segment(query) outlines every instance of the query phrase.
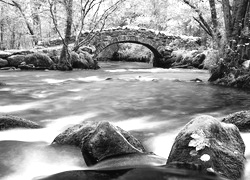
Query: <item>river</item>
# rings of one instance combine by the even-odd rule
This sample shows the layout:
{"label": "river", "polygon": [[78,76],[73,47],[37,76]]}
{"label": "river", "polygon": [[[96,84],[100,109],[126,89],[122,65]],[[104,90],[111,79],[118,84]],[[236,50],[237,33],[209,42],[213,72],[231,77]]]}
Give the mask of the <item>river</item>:
{"label": "river", "polygon": [[[0,82],[6,82],[7,86],[0,86],[0,114],[11,114],[31,120],[43,125],[44,129],[32,130],[17,129],[0,132],[0,179],[7,180],[23,179],[27,180],[64,171],[86,169],[80,152],[75,149],[53,149],[48,146],[58,134],[68,127],[86,120],[101,121],[109,121],[132,133],[136,137],[142,141],[147,150],[167,158],[175,137],[181,128],[194,117],[204,114],[221,117],[240,110],[249,110],[250,104],[249,91],[215,86],[208,84],[209,72],[202,70],[166,69],[152,68],[152,64],[115,62],[117,63],[101,63],[101,69],[96,71],[88,70],[77,70],[70,72],[48,71],[0,71]],[[246,147],[246,157],[250,161],[250,151],[249,134],[242,134]],[[245,179],[250,176],[250,165],[246,164]],[[189,80],[197,78],[204,82],[193,82]]]}

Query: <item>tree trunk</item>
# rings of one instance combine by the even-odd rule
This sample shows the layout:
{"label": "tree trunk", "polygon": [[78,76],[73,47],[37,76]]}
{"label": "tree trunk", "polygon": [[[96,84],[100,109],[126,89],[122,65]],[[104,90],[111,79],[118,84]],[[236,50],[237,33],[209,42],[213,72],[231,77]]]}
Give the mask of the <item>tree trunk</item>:
{"label": "tree trunk", "polygon": [[26,25],[28,29],[30,34],[32,37],[34,44],[37,45],[38,41],[36,36],[35,35],[34,31],[27,18],[23,11],[23,9],[22,9],[20,4],[13,0],[12,0],[13,6],[15,6],[19,11],[24,19]]}
{"label": "tree trunk", "polygon": [[[3,50],[5,49],[4,44],[4,21],[5,20],[1,19],[0,24],[0,49]],[[1,17],[3,17],[4,9],[5,8],[1,7]]]}
{"label": "tree trunk", "polygon": [[41,6],[41,2],[40,2],[37,0],[30,0],[30,3],[32,7],[32,13],[33,27],[36,34],[40,37],[41,37],[41,20],[39,14],[39,10]]}
{"label": "tree trunk", "polygon": [[222,0],[222,5],[224,17],[225,28],[226,34],[226,41],[227,43],[231,40],[232,36],[232,30],[233,32],[232,23],[232,19],[231,8],[229,0]]}
{"label": "tree trunk", "polygon": [[[229,0],[223,0],[223,9],[226,32],[226,33],[230,47],[237,55],[232,61],[238,62],[235,64],[241,64],[245,60],[246,60],[250,59],[250,48],[249,44],[250,32],[250,21],[249,23],[250,17],[250,4],[249,0],[234,0],[232,5],[230,9],[230,2]],[[229,10],[232,9],[232,14]]]}
{"label": "tree trunk", "polygon": [[15,30],[15,26],[13,26],[11,33],[10,47],[10,49],[15,49],[15,41],[16,37]]}
{"label": "tree trunk", "polygon": [[219,49],[220,47],[220,34],[218,28],[218,24],[217,13],[215,4],[215,0],[209,0],[211,14],[211,18],[213,26],[212,33],[213,33],[212,38],[213,36],[214,47],[215,49]]}
{"label": "tree trunk", "polygon": [[244,27],[244,20],[247,8],[248,2],[250,0],[237,0],[235,3],[235,8],[233,16],[234,22],[233,26],[233,30],[232,34],[234,38],[234,41],[235,39],[237,43],[239,40],[240,34],[241,36],[241,31]]}
{"label": "tree trunk", "polygon": [[54,21],[54,25],[52,35],[58,34],[57,33],[56,27],[58,27],[57,14],[57,1],[53,1],[54,5],[53,4],[54,9],[53,7]]}
{"label": "tree trunk", "polygon": [[73,17],[73,0],[63,0],[66,11],[66,18],[67,16],[65,32],[64,44],[61,52],[60,57],[58,68],[60,70],[72,70],[72,67],[70,61],[70,55],[68,47],[69,41],[70,43],[71,32],[73,20],[72,15]]}

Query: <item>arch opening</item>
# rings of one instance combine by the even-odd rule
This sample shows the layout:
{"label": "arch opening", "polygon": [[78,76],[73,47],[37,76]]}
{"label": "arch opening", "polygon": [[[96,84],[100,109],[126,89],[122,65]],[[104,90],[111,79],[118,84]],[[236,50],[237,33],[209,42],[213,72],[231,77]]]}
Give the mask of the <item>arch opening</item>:
{"label": "arch opening", "polygon": [[162,56],[157,49],[152,46],[148,44],[137,41],[129,40],[125,40],[127,41],[122,41],[112,42],[107,45],[104,46],[104,48],[101,48],[97,49],[97,52],[96,57],[97,57],[108,48],[112,46],[112,45],[121,44],[129,43],[132,44],[136,44],[141,45],[145,47],[150,50],[150,51],[153,55],[153,57],[151,61],[149,62],[152,62],[154,67],[154,63],[155,65],[159,59],[163,57]]}

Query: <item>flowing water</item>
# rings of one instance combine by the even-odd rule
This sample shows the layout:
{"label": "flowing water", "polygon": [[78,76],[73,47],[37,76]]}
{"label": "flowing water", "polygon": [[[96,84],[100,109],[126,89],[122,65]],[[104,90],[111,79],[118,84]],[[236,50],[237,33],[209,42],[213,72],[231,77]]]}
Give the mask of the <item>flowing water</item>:
{"label": "flowing water", "polygon": [[[221,117],[240,110],[247,110],[250,105],[250,92],[241,90],[210,85],[206,82],[209,76],[208,71],[196,70],[162,69],[152,68],[150,64],[136,63],[101,63],[102,69],[95,71],[77,71],[69,72],[47,71],[0,71],[0,82],[6,82],[7,86],[0,86],[0,114],[10,114],[33,120],[45,127],[37,130],[17,129],[0,132],[0,179],[7,180],[23,179],[27,180],[64,171],[87,169],[81,154],[76,148],[60,149],[48,146],[59,133],[71,126],[86,120],[101,121],[108,121],[130,132],[142,141],[147,150],[167,158],[175,137],[181,128],[194,117],[203,114],[207,114],[216,117]],[[242,134],[246,147],[246,157],[250,161],[250,143],[246,140],[250,138],[250,134]],[[250,167],[247,163],[245,176],[250,178]],[[202,79],[203,83],[189,81],[196,78]]]}

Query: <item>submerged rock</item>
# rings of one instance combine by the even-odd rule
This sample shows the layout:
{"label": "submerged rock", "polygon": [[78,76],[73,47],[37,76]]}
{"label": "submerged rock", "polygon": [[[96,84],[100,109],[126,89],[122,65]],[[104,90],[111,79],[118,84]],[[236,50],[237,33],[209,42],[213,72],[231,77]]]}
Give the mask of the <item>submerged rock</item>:
{"label": "submerged rock", "polygon": [[181,131],[176,138],[168,159],[167,164],[175,162],[191,163],[196,164],[201,166],[201,172],[205,173],[210,172],[215,172],[219,174],[224,177],[228,178],[232,180],[240,179],[243,173],[244,169],[244,165],[245,159],[244,154],[245,150],[245,146],[238,129],[235,125],[231,124],[221,123],[216,119],[210,116],[201,116],[194,119],[187,124]]}
{"label": "submerged rock", "polygon": [[236,125],[239,129],[240,131],[245,132],[247,131],[248,133],[250,130],[250,111],[239,111],[241,112],[237,112],[229,115],[224,118],[223,118],[222,122],[229,123]]}
{"label": "submerged rock", "polygon": [[206,175],[196,171],[185,170],[181,170],[173,168],[170,168],[166,166],[162,167],[147,167],[143,166],[145,167],[135,168],[130,168],[114,170],[109,170],[105,171],[103,170],[99,171],[97,170],[73,171],[69,171],[60,173],[46,177],[40,178],[36,178],[36,180],[225,180],[225,179],[213,174],[209,175]]}
{"label": "submerged rock", "polygon": [[2,130],[6,130],[16,128],[28,128],[33,129],[42,128],[42,126],[41,126],[36,123],[29,120],[28,120],[18,117],[10,115],[1,115],[0,118],[0,131]]}
{"label": "submerged rock", "polygon": [[115,156],[128,154],[135,153],[145,153],[146,151],[140,141],[138,140],[129,133],[125,131],[120,128],[113,125],[108,122],[96,122],[86,121],[79,125],[74,126],[69,128],[65,131],[56,137],[52,144],[65,145],[73,145],[81,148],[82,154],[87,165],[93,165],[102,160]]}

